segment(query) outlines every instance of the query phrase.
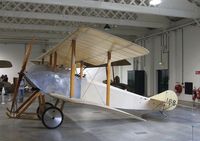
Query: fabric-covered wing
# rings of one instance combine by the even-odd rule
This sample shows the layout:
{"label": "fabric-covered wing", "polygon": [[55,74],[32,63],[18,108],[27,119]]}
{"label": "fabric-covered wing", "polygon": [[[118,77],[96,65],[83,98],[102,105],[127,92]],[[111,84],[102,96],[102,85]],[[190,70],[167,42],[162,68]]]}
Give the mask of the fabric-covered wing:
{"label": "fabric-covered wing", "polygon": [[111,60],[112,62],[124,59],[142,56],[149,53],[150,52],[146,49],[136,44],[121,38],[101,31],[91,28],[86,27],[82,27],[77,29],[77,30],[67,37],[61,42],[54,47],[38,58],[36,59],[47,61],[49,61],[51,54],[53,55],[55,51],[57,54],[57,65],[63,65],[68,66],[70,65],[71,53],[71,46],[72,40],[76,40],[76,63],[78,63],[82,61],[93,65],[99,65],[107,63],[107,52],[110,51],[111,53]]}

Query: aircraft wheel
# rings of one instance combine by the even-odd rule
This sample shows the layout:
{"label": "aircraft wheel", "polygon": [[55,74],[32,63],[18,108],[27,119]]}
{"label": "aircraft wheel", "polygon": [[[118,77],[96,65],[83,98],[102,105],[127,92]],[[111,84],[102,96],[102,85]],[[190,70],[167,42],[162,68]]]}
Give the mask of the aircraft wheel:
{"label": "aircraft wheel", "polygon": [[[45,102],[45,109],[50,108],[48,107],[53,107],[55,105],[51,104],[53,103]],[[41,111],[40,113],[39,110],[39,105],[36,112],[37,112],[38,119],[41,119],[42,115]]]}
{"label": "aircraft wheel", "polygon": [[63,120],[64,117],[62,112],[59,108],[55,107],[50,107],[46,109],[45,109],[44,113],[42,115],[42,122],[46,128],[50,129],[54,129],[58,127],[62,124]]}

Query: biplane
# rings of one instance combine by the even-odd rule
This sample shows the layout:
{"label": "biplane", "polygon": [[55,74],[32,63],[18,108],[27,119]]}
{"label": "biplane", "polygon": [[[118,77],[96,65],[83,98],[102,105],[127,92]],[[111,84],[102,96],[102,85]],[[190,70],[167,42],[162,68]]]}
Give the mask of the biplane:
{"label": "biplane", "polygon": [[[149,98],[142,96],[111,86],[111,66],[113,62],[116,62],[124,59],[137,57],[145,55],[149,53],[148,50],[134,43],[110,34],[94,29],[86,27],[80,27],[74,32],[54,47],[33,61],[36,64],[26,72],[25,71],[27,61],[31,51],[32,41],[29,45],[23,62],[22,69],[19,74],[19,78],[13,97],[13,101],[10,109],[8,109],[7,115],[12,118],[19,118],[24,114],[26,110],[37,97],[39,100],[39,106],[37,110],[37,115],[39,119],[41,119],[45,127],[52,129],[59,127],[62,123],[63,119],[63,108],[65,102],[70,102],[86,104],[98,106],[121,112],[140,120],[144,120],[141,118],[126,112],[123,110],[143,110],[166,111],[173,110],[176,106],[178,101],[176,95],[173,91],[169,90],[153,96]],[[17,91],[22,77],[25,77],[28,82],[36,88],[32,95],[23,103],[19,107],[15,108],[16,103]],[[106,66],[106,84],[88,78],[86,74],[84,78],[84,68],[90,66]],[[56,99],[55,104],[45,102],[45,95],[48,95]],[[80,73],[76,74],[76,68],[80,68]]]}

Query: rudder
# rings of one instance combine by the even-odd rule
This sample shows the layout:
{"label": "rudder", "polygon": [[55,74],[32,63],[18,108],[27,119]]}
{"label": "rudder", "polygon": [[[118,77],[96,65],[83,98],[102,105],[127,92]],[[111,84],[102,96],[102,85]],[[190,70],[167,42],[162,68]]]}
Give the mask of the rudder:
{"label": "rudder", "polygon": [[178,103],[178,98],[175,92],[171,90],[166,90],[168,91],[165,91],[161,93],[151,97],[149,98],[155,100],[162,102],[163,102],[163,107],[162,107],[163,109],[161,110],[165,111],[169,111],[175,109]]}

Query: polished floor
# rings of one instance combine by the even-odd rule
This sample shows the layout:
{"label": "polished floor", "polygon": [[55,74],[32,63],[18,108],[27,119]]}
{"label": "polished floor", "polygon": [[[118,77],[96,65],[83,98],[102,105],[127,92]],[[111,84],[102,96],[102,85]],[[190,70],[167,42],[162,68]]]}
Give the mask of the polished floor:
{"label": "polished floor", "polygon": [[[5,115],[5,108],[10,105],[8,103],[4,105],[0,105],[0,141],[200,141],[200,112],[198,106],[193,107],[181,106],[177,107],[174,111],[166,113],[167,117],[163,116],[158,112],[150,113],[143,116],[147,121],[139,121],[128,117],[119,113],[95,107],[77,104],[67,103],[64,110],[65,116],[64,122],[59,128],[51,130],[44,127],[40,120],[32,120],[10,119]],[[36,109],[36,107],[32,107],[32,111]]]}

